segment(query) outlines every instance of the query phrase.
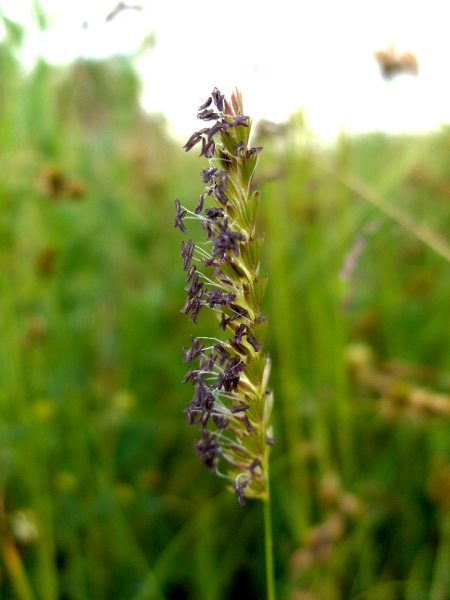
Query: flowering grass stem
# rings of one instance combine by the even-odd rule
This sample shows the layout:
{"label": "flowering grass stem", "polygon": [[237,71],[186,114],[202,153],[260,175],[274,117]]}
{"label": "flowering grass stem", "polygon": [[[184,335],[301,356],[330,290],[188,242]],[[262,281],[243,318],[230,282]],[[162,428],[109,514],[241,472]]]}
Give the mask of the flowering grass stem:
{"label": "flowering grass stem", "polygon": [[[265,520],[268,598],[274,600],[274,588],[269,491],[269,456],[274,440],[270,422],[273,399],[269,386],[270,358],[262,353],[267,320],[260,312],[268,277],[259,277],[260,256],[264,239],[256,230],[256,218],[260,200],[258,191],[252,189],[252,180],[262,148],[249,146],[251,120],[244,115],[241,93],[235,89],[228,102],[216,87],[209,98],[199,109],[198,118],[212,125],[195,132],[185,145],[186,152],[198,145],[201,149],[200,155],[209,159],[209,166],[201,171],[202,180],[206,187],[193,212],[181,205],[179,199],[175,200],[176,213],[174,226],[186,234],[185,220],[199,219],[207,240],[199,245],[190,240],[181,242],[181,255],[186,276],[188,298],[181,312],[190,316],[190,320],[197,324],[200,311],[209,308],[216,314],[224,339],[213,336],[191,336],[192,347],[183,349],[184,362],[189,364],[198,359],[198,367],[191,367],[182,382],[194,385],[194,395],[186,410],[188,423],[200,425],[200,439],[194,446],[206,466],[218,475],[227,479],[240,504],[244,505],[247,498],[263,499]],[[206,276],[199,268],[213,270]],[[219,468],[223,463],[225,467],[224,473]]]}
{"label": "flowering grass stem", "polygon": [[275,592],[274,565],[273,556],[273,535],[272,531],[271,508],[270,493],[268,497],[263,503],[264,511],[265,550],[266,574],[267,596],[268,600],[275,600],[276,597]]}

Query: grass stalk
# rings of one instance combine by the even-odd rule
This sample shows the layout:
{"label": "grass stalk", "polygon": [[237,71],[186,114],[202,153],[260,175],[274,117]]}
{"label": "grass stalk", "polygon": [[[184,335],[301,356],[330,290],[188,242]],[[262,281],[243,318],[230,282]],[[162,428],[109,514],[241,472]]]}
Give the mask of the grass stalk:
{"label": "grass stalk", "polygon": [[265,552],[266,572],[267,594],[268,600],[276,600],[275,590],[274,565],[273,556],[273,535],[271,515],[271,507],[270,490],[267,499],[263,501],[264,522],[265,538]]}
{"label": "grass stalk", "polygon": [[[274,441],[271,423],[273,396],[269,386],[270,358],[262,352],[267,320],[260,311],[268,278],[259,276],[260,257],[264,238],[257,230],[256,223],[260,199],[259,192],[253,188],[252,181],[262,147],[250,147],[251,119],[244,114],[241,93],[236,89],[228,102],[216,87],[206,102],[199,107],[198,118],[206,122],[215,121],[213,125],[195,132],[184,146],[187,151],[201,143],[201,155],[209,159],[209,167],[201,171],[202,181],[207,185],[193,213],[175,199],[176,213],[174,226],[188,234],[182,219],[199,220],[207,241],[197,245],[191,240],[182,243],[183,268],[186,272],[188,298],[181,312],[190,315],[190,320],[197,324],[200,310],[206,308],[213,309],[220,322],[219,329],[229,334],[227,339],[218,338],[213,329],[214,336],[191,337],[192,348],[183,348],[185,364],[199,358],[199,365],[189,370],[182,383],[191,382],[195,389],[194,396],[185,411],[189,424],[201,425],[201,438],[195,446],[205,465],[225,479],[243,507],[247,498],[260,498],[264,504],[268,599],[274,600],[273,558],[269,492],[269,454]],[[197,270],[197,266],[215,268],[210,275]],[[204,207],[205,199],[214,206]],[[227,472],[222,472],[222,464],[227,465]]]}
{"label": "grass stalk", "polygon": [[435,563],[430,594],[429,596],[430,600],[444,600],[448,597],[448,593],[450,586],[450,575],[448,566],[450,559],[450,516],[446,514],[442,521],[441,530],[441,540],[436,555]]}
{"label": "grass stalk", "polygon": [[1,545],[1,552],[6,572],[11,580],[11,584],[16,595],[17,600],[37,600],[29,581],[18,551],[12,537],[8,532],[5,524],[3,520],[3,506],[2,510],[1,536],[2,540]]}
{"label": "grass stalk", "polygon": [[322,170],[326,172],[350,190],[389,217],[401,227],[417,238],[447,261],[450,261],[450,246],[440,233],[430,228],[419,223],[393,203],[386,200],[366,184],[354,178],[350,178],[341,176],[334,170],[323,165],[325,164],[313,163]]}

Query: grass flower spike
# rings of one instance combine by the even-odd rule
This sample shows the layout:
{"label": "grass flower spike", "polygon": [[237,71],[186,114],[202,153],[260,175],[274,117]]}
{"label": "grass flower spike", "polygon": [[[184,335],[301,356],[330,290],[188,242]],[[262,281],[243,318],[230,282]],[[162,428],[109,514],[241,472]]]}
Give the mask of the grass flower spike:
{"label": "grass flower spike", "polygon": [[[268,459],[273,439],[270,422],[273,400],[268,384],[270,361],[263,353],[263,342],[267,321],[260,311],[268,277],[258,277],[263,237],[257,233],[255,225],[259,201],[259,193],[252,190],[252,181],[261,148],[249,147],[251,120],[244,115],[241,94],[236,89],[228,102],[216,87],[209,98],[199,109],[198,117],[208,125],[193,134],[185,145],[186,152],[197,146],[201,155],[209,159],[209,166],[201,171],[202,180],[206,187],[194,211],[189,211],[176,200],[175,226],[187,234],[186,223],[190,218],[200,220],[206,240],[200,243],[181,241],[183,266],[187,274],[187,300],[182,310],[195,324],[202,309],[214,310],[218,318],[218,332],[207,337],[191,337],[191,348],[183,348],[184,362],[193,364],[183,382],[194,385],[194,395],[186,410],[188,423],[200,425],[200,440],[196,442],[196,450],[206,465],[219,475],[227,478],[241,504],[248,498],[269,499]],[[227,465],[222,473],[222,464]]]}

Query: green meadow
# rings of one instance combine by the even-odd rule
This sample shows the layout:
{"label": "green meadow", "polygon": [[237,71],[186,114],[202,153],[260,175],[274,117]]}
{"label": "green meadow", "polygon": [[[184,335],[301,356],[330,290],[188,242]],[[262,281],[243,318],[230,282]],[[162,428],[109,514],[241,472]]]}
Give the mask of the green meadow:
{"label": "green meadow", "polygon": [[[181,232],[173,227],[175,197],[194,210],[202,189],[199,173],[208,163],[195,150],[188,154],[169,135],[164,119],[143,114],[138,102],[139,82],[131,60],[118,56],[102,61],[79,59],[63,69],[40,61],[26,71],[18,59],[23,30],[5,19],[7,33],[0,46],[0,598],[7,600],[214,600],[265,598],[264,532],[261,502],[249,500],[244,508],[193,452],[197,431],[187,425],[184,409],[191,399],[191,388],[181,383],[186,371],[182,350],[207,322],[201,316],[197,327],[182,315],[186,284],[180,256]],[[262,197],[258,228],[265,233],[262,270],[270,275],[263,312],[270,316],[265,349],[271,355],[275,442],[270,462],[276,587],[279,600],[450,600],[450,238],[450,128],[419,135],[341,135],[333,145],[319,141],[301,111],[276,128],[255,124],[255,143],[264,147],[255,177]]]}

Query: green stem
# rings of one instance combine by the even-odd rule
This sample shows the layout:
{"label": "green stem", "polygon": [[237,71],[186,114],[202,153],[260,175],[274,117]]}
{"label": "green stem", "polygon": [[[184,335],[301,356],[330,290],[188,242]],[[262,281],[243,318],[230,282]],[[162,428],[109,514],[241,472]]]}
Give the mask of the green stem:
{"label": "green stem", "polygon": [[448,595],[448,591],[450,583],[450,578],[448,570],[448,566],[450,558],[450,515],[446,515],[442,518],[440,535],[441,537],[436,554],[434,570],[432,581],[432,585],[429,596],[430,600],[444,600]]}
{"label": "green stem", "polygon": [[274,568],[273,559],[273,542],[272,535],[271,512],[270,492],[268,498],[263,501],[264,509],[265,546],[266,570],[267,592],[267,600],[275,600]]}

